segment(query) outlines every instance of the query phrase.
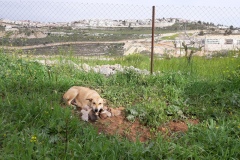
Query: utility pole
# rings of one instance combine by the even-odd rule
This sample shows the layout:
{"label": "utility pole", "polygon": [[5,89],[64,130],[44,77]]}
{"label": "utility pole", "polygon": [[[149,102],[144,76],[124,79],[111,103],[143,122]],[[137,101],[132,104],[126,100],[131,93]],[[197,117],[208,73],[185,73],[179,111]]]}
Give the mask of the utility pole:
{"label": "utility pole", "polygon": [[155,6],[152,6],[152,33],[151,48],[151,62],[150,71],[151,75],[153,72],[153,62],[154,48],[154,37],[155,23]]}

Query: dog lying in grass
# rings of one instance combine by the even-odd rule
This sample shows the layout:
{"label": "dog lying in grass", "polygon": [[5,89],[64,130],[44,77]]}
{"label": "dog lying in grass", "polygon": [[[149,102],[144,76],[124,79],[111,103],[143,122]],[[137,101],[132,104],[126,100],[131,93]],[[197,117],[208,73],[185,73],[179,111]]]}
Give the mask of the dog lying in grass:
{"label": "dog lying in grass", "polygon": [[95,113],[97,116],[103,109],[104,101],[96,91],[89,88],[84,87],[80,86],[73,86],[63,95],[63,99],[67,105],[74,105],[83,109],[87,110],[92,109]]}

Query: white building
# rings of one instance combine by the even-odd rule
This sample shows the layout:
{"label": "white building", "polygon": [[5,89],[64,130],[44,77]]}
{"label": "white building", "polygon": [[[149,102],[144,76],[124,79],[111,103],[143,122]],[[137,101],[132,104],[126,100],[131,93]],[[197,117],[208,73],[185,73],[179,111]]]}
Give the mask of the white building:
{"label": "white building", "polygon": [[10,25],[6,25],[5,30],[6,32],[13,31],[20,31],[16,28],[14,28]]}
{"label": "white building", "polygon": [[239,49],[240,45],[240,35],[230,35],[226,36],[222,35],[215,35],[213,36],[208,36],[202,37],[203,42],[205,46],[205,49],[210,51],[226,49],[229,50],[234,50],[237,46]]}

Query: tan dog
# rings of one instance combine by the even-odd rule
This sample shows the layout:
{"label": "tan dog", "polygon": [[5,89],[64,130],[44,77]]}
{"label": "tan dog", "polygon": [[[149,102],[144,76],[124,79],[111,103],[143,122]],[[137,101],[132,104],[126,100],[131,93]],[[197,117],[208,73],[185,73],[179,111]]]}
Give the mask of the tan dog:
{"label": "tan dog", "polygon": [[83,109],[88,110],[89,108],[93,110],[96,113],[100,112],[103,108],[103,105],[104,101],[96,91],[89,88],[78,86],[74,86],[70,88],[63,96],[64,101],[69,105],[71,105],[72,104],[78,106],[76,107],[80,107]]}

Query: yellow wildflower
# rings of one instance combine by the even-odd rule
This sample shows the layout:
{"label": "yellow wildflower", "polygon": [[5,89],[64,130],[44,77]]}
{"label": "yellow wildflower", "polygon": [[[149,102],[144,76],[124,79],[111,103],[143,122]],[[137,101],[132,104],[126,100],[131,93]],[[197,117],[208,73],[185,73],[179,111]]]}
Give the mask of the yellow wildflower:
{"label": "yellow wildflower", "polygon": [[36,136],[32,136],[30,142],[37,142],[37,137]]}

